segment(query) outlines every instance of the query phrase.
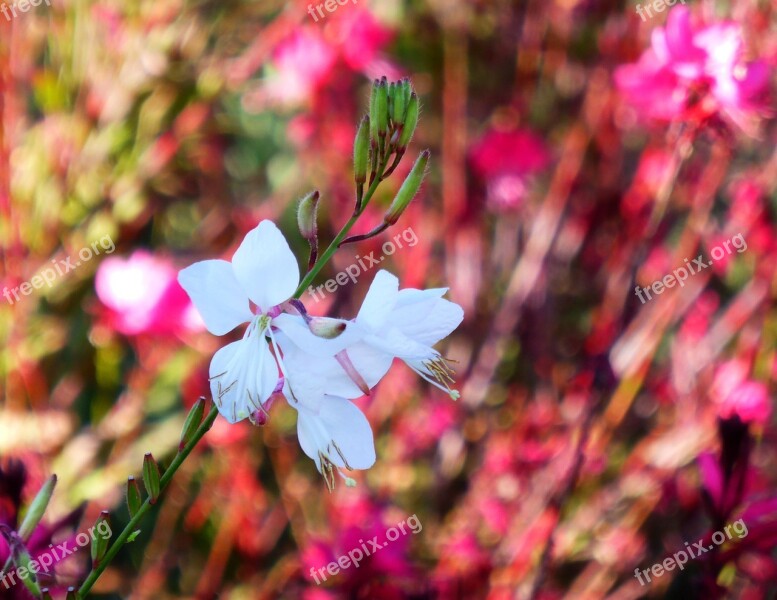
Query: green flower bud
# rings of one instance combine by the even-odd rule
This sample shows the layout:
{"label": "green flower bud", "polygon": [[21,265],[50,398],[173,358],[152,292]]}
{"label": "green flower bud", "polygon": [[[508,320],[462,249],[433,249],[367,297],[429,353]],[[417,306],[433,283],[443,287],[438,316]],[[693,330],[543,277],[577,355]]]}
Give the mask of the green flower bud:
{"label": "green flower bud", "polygon": [[412,91],[408,104],[404,122],[403,128],[398,141],[398,147],[403,149],[407,147],[413,135],[418,122],[419,110],[419,105],[418,96]]}
{"label": "green flower bud", "polygon": [[384,218],[385,222],[391,225],[395,224],[414,197],[419,189],[424,177],[430,154],[429,150],[426,150],[421,153],[402,184]]}
{"label": "green flower bud", "polygon": [[18,530],[18,535],[22,540],[27,541],[35,528],[36,528],[44,514],[46,509],[53,494],[57,481],[56,475],[52,475],[43,485],[30,505],[24,518]]}
{"label": "green flower bud", "polygon": [[298,225],[302,237],[308,241],[316,239],[317,235],[317,208],[319,197],[319,191],[315,190],[304,197],[299,202],[297,215]]}
{"label": "green flower bud", "polygon": [[388,85],[385,77],[379,84],[376,95],[376,116],[378,120],[377,125],[377,131],[379,136],[382,136],[386,134],[388,126]]}
{"label": "green flower bud", "polygon": [[95,524],[92,530],[92,538],[91,553],[93,565],[97,565],[104,556],[108,548],[108,543],[111,533],[109,511],[102,511]]}
{"label": "green flower bud", "polygon": [[41,600],[53,600],[53,597],[52,597],[48,588],[44,588],[42,589],[41,590]]}
{"label": "green flower bud", "polygon": [[131,518],[135,516],[139,510],[142,504],[141,493],[137,482],[133,476],[129,476],[127,484],[127,502],[129,513]]}
{"label": "green flower bud", "polygon": [[371,121],[369,116],[365,115],[360,124],[354,142],[354,167],[355,181],[357,184],[366,182],[366,178],[369,159],[369,146]]}
{"label": "green flower bud", "polygon": [[406,96],[404,82],[401,81],[397,83],[392,109],[392,119],[396,125],[401,125],[404,123],[408,96]]}
{"label": "green flower bud", "polygon": [[206,401],[204,397],[200,397],[195,403],[189,412],[182,430],[182,433],[179,445],[179,452],[183,450],[192,439],[195,433],[201,424],[204,412]]}
{"label": "green flower bud", "polygon": [[406,108],[410,100],[411,95],[413,92],[412,86],[409,78],[405,77],[402,81],[402,88],[404,92],[404,103]]}
{"label": "green flower bud", "polygon": [[380,86],[380,81],[376,79],[373,83],[371,90],[369,109],[370,137],[373,142],[377,145],[378,133],[378,99],[377,101],[378,94],[378,90]]}
{"label": "green flower bud", "polygon": [[160,471],[156,462],[151,453],[147,453],[144,457],[143,470],[143,479],[147,492],[151,499],[151,504],[154,504],[160,495]]}
{"label": "green flower bud", "polygon": [[68,587],[67,592],[66,600],[77,600],[76,595],[76,591],[75,587],[70,586],[72,587]]}
{"label": "green flower bud", "polygon": [[388,106],[387,104],[388,111],[388,115],[393,118],[394,103],[397,91],[397,86],[395,82],[390,82],[388,89]]}

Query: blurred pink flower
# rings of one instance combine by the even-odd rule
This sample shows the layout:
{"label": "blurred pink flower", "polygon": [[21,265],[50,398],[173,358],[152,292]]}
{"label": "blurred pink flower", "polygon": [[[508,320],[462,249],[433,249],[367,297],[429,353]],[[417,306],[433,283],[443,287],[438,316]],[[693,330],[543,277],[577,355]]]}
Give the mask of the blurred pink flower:
{"label": "blurred pink flower", "polygon": [[744,62],[742,33],[739,24],[730,21],[693,28],[690,21],[690,12],[685,6],[678,6],[669,13],[665,27],[659,27],[652,31],[651,47],[644,52],[637,63],[621,66],[615,73],[615,84],[644,116],[660,120],[706,118],[721,113],[747,131],[750,119],[766,108],[763,99],[768,87],[769,73],[767,65],[762,61]]}
{"label": "blurred pink flower", "polygon": [[368,10],[355,9],[343,14],[329,24],[344,61],[352,70],[363,72],[373,78],[385,75],[391,79],[398,79],[398,74],[391,77],[378,66],[382,61],[378,60],[380,50],[392,39],[392,32],[381,24]]}
{"label": "blurred pink flower", "polygon": [[203,329],[203,323],[176,279],[177,271],[170,261],[155,256],[145,250],[138,250],[128,258],[110,257],[103,260],[96,274],[95,286],[98,297],[108,310],[106,317],[109,326],[124,335],[153,334],[172,334]]}
{"label": "blurred pink flower", "polygon": [[745,423],[755,423],[764,424],[768,421],[772,409],[767,387],[762,383],[747,379],[749,369],[746,364],[740,361],[732,360],[721,365],[716,372],[712,387],[712,397],[717,405],[719,415],[723,418],[727,419],[736,415]]}
{"label": "blurred pink flower", "polygon": [[531,176],[545,168],[550,161],[550,155],[543,142],[539,137],[526,130],[498,131],[491,128],[470,150],[470,159],[474,172],[487,184],[487,202],[493,210],[515,209],[522,205],[528,192]]}
{"label": "blurred pink flower", "polygon": [[754,423],[765,424],[769,419],[771,412],[771,404],[766,386],[760,382],[748,381],[735,387],[731,392],[719,405],[719,415],[724,418],[730,418],[736,415],[745,423]]}
{"label": "blurred pink flower", "polygon": [[[365,73],[372,78],[384,75],[399,78],[399,74],[390,62],[380,58],[380,50],[391,40],[392,32],[380,24],[371,13],[365,10],[352,10],[327,23],[323,29],[319,26],[300,27],[277,45],[274,51],[266,88],[266,92],[270,99],[286,104],[308,103],[316,99],[317,93],[328,80],[340,63],[352,71]],[[249,95],[249,104],[253,104],[256,99]]]}
{"label": "blurred pink flower", "polygon": [[272,62],[273,66],[268,82],[267,90],[271,98],[286,103],[298,103],[307,101],[327,78],[335,64],[337,56],[336,50],[315,30],[308,28],[299,28],[276,47]]}

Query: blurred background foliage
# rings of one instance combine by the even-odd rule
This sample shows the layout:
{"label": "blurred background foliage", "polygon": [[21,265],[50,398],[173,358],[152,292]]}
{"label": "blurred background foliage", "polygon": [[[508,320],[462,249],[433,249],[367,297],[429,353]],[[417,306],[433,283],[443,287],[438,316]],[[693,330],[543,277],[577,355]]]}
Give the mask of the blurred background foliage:
{"label": "blurred background foliage", "polygon": [[[3,287],[13,288],[70,256],[81,264],[16,302],[0,300],[0,458],[22,460],[29,474],[25,499],[50,472],[60,476],[50,520],[87,502],[80,531],[110,508],[115,532],[127,522],[122,485],[149,450],[165,464],[173,454],[188,406],[207,391],[207,364],[222,341],[202,331],[175,285],[176,270],[202,258],[230,257],[243,235],[264,217],[277,221],[303,265],[308,249],[295,230],[295,200],[313,188],[321,190],[319,236],[330,241],[352,210],[351,144],[374,77],[410,76],[424,108],[409,155],[430,147],[432,168],[420,195],[390,234],[412,227],[419,241],[385,260],[405,288],[450,286],[449,297],[465,307],[465,324],[444,343],[444,354],[458,361],[462,400],[456,404],[397,365],[372,397],[359,402],[376,430],[377,463],[351,488],[330,493],[297,445],[293,411],[277,403],[265,428],[217,422],[128,547],[93,590],[104,598],[572,598],[703,597],[699,581],[710,576],[732,597],[764,598],[777,572],[770,528],[752,547],[702,560],[643,589],[632,576],[716,527],[698,457],[717,454],[728,442],[718,434],[717,419],[730,417],[712,399],[715,378],[726,361],[739,360],[770,395],[775,368],[775,129],[769,120],[755,137],[702,122],[694,130],[647,122],[616,93],[612,70],[637,59],[663,17],[642,23],[631,3],[602,0],[392,0],[348,2],[314,22],[304,1],[54,0],[0,24],[0,231]],[[774,66],[777,49],[774,4],[751,0],[735,3],[696,1],[698,12],[743,23],[749,52]],[[737,232],[748,240],[748,250],[693,278],[683,290],[642,305],[632,293]],[[774,432],[771,417],[744,423],[754,443],[746,462],[748,488],[737,507],[770,501],[774,486]],[[307,574],[415,513],[424,529],[317,587]],[[316,303],[303,295],[311,313],[353,316],[374,272]],[[412,161],[408,159],[375,198],[355,233],[367,232],[378,222]],[[340,250],[318,284],[371,251],[381,254],[382,237]],[[682,144],[691,146],[667,196],[662,186]],[[64,587],[83,577],[83,556],[57,575]],[[107,237],[116,245],[82,261],[78,252]]]}

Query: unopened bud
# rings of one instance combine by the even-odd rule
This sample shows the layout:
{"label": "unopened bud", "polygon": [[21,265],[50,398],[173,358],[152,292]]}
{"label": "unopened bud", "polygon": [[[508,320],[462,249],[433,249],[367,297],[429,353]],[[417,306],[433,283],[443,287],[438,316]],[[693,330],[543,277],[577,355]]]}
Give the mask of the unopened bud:
{"label": "unopened bud", "polygon": [[137,482],[133,476],[129,476],[127,484],[127,502],[129,514],[131,518],[135,516],[140,509],[142,504],[141,492]]}
{"label": "unopened bud", "polygon": [[206,401],[204,397],[200,397],[195,403],[189,412],[182,430],[182,433],[179,445],[179,452],[185,448],[193,438],[202,421]]}
{"label": "unopened bud", "polygon": [[360,124],[354,142],[354,167],[355,181],[357,184],[366,182],[366,178],[369,159],[370,123],[370,117],[365,115]]}
{"label": "unopened bud", "polygon": [[30,505],[24,518],[18,530],[18,535],[22,540],[27,541],[34,530],[42,519],[51,498],[57,482],[56,474],[48,478],[39,491]]}
{"label": "unopened bud", "polygon": [[405,93],[404,81],[397,82],[397,84],[392,107],[392,118],[396,126],[397,125],[403,125],[405,118],[405,114],[407,106],[407,97]]}
{"label": "unopened bud", "polygon": [[428,149],[421,153],[402,184],[384,218],[385,222],[392,225],[397,222],[400,216],[405,210],[416,194],[423,180],[430,153]]}
{"label": "unopened bud", "polygon": [[68,587],[67,592],[66,600],[77,600],[76,597],[76,591],[75,587],[70,586],[72,587]]}
{"label": "unopened bud", "polygon": [[150,499],[151,504],[154,504],[160,495],[160,472],[157,464],[151,453],[147,453],[144,457],[143,470],[143,481]]}
{"label": "unopened bud", "polygon": [[413,92],[412,92],[408,103],[402,130],[397,144],[399,148],[406,148],[413,136],[418,121],[419,113],[419,105],[418,96]]}
{"label": "unopened bud", "polygon": [[42,588],[41,591],[41,600],[53,600],[53,598],[48,588]]}
{"label": "unopened bud", "polygon": [[313,317],[308,321],[308,325],[312,333],[317,336],[326,339],[334,339],[340,336],[345,331],[347,324],[345,321],[338,319],[323,317]]}
{"label": "unopened bud", "polygon": [[92,530],[92,535],[91,556],[95,567],[104,556],[107,550],[111,532],[109,511],[102,511],[95,524]]}
{"label": "unopened bud", "polygon": [[397,86],[395,82],[390,82],[388,89],[388,102],[387,107],[389,116],[393,118],[393,112],[395,99],[397,91]]}
{"label": "unopened bud", "polygon": [[370,136],[373,143],[377,145],[378,133],[378,102],[377,98],[380,85],[380,81],[376,79],[373,82],[370,95],[369,110]]}
{"label": "unopened bud", "polygon": [[405,77],[402,81],[402,87],[404,94],[404,103],[406,107],[409,103],[411,95],[413,92],[412,86],[409,78]]}
{"label": "unopened bud", "polygon": [[388,85],[385,76],[377,88],[375,105],[376,103],[375,113],[377,120],[377,131],[379,136],[386,135],[388,124]]}
{"label": "unopened bud", "polygon": [[319,197],[319,193],[316,189],[301,199],[299,203],[297,217],[299,229],[302,237],[308,241],[314,240],[317,236],[317,209]]}

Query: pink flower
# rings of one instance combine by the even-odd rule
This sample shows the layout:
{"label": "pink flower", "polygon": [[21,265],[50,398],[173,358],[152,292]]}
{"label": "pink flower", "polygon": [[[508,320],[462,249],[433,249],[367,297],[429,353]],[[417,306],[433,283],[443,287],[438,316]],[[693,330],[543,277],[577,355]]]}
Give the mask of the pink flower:
{"label": "pink flower", "polygon": [[270,97],[285,103],[294,104],[308,101],[328,77],[335,64],[337,57],[336,50],[315,31],[309,28],[300,28],[276,47],[273,57],[273,65],[267,88]]}
{"label": "pink flower", "polygon": [[719,415],[724,418],[730,418],[736,415],[745,423],[754,423],[765,424],[769,419],[771,412],[771,404],[766,386],[760,382],[748,381],[735,387],[732,391],[719,405]]}
{"label": "pink flower", "polygon": [[690,13],[686,7],[678,6],[669,13],[665,29],[660,27],[652,31],[651,47],[644,52],[637,63],[621,66],[615,73],[616,84],[631,103],[645,116],[659,120],[686,119],[704,119],[720,113],[744,129],[748,129],[752,118],[765,111],[764,97],[768,87],[769,73],[764,61],[743,62],[743,35],[739,25],[733,22],[724,22],[694,29],[690,21]]}
{"label": "pink flower", "polygon": [[718,368],[712,386],[712,397],[717,406],[719,415],[725,419],[731,418],[736,415],[745,423],[753,423],[766,424],[771,414],[771,403],[768,392],[767,387],[762,383],[746,379],[748,374],[748,367],[740,361],[733,360],[725,363]]}
{"label": "pink flower", "polygon": [[395,73],[391,74],[384,71],[377,65],[380,51],[392,38],[392,32],[384,26],[367,10],[352,9],[330,23],[344,61],[352,70],[363,72],[373,78],[385,75],[391,79],[398,79],[399,75]]}
{"label": "pink flower", "polygon": [[524,130],[500,131],[491,129],[470,149],[470,159],[474,172],[487,183],[487,202],[495,210],[517,208],[522,204],[528,192],[531,175],[544,169],[550,161],[550,156],[542,140],[531,132]]}
{"label": "pink flower", "polygon": [[107,321],[109,326],[125,335],[136,335],[145,333],[172,334],[184,331],[197,331],[203,328],[202,322],[177,280],[177,269],[168,261],[142,250],[134,252],[128,259],[117,257],[106,258],[98,269],[95,281],[96,292],[100,300],[107,308]]}
{"label": "pink flower", "polygon": [[249,105],[256,105],[266,95],[269,99],[291,105],[312,102],[339,64],[344,64],[351,70],[364,73],[372,77],[394,74],[394,78],[400,77],[394,66],[379,57],[380,50],[391,40],[391,32],[383,26],[366,10],[352,10],[321,26],[299,28],[278,44],[274,50],[265,93],[249,94]]}

